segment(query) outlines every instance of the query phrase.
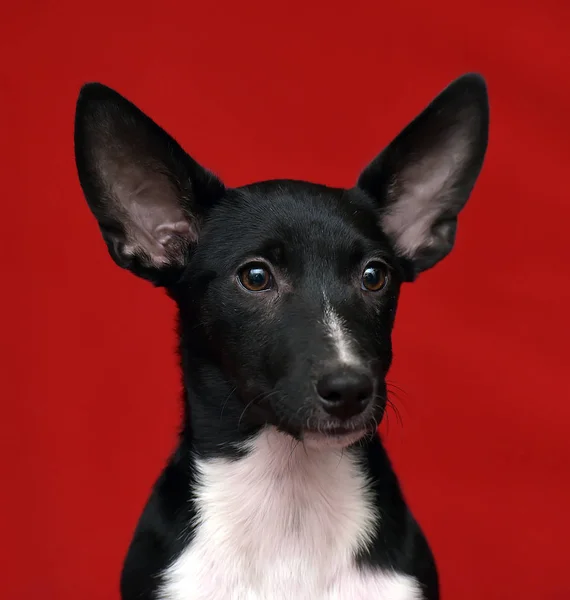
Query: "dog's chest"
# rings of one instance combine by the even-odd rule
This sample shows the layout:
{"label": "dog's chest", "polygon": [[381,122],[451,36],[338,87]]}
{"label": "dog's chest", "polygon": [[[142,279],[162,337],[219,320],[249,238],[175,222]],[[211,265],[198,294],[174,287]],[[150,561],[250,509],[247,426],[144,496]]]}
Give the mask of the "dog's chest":
{"label": "dog's chest", "polygon": [[366,490],[366,479],[354,456],[347,452],[307,450],[287,437],[272,430],[266,430],[252,442],[247,456],[235,461],[216,459],[199,463],[200,484],[195,491],[198,513],[195,534],[189,545],[164,574],[160,598],[166,600],[354,600],[368,598],[383,600],[413,600],[421,598],[414,580],[406,576],[377,570],[363,571],[355,565],[354,554],[369,543],[369,536],[378,515]]}

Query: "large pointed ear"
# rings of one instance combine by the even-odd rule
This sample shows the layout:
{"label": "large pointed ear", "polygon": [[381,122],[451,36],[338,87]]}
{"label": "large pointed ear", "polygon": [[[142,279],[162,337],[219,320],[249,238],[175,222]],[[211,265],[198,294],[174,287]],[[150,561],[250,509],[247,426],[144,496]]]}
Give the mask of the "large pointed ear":
{"label": "large pointed ear", "polygon": [[217,179],[188,156],[176,141],[131,103],[116,92],[100,84],[87,84],[81,89],[77,103],[75,121],[75,157],[80,182],[88,204],[97,220],[110,253],[117,264],[158,285],[168,285],[174,282],[184,268],[191,248],[197,242],[202,221],[209,207],[224,194],[224,187]]}
{"label": "large pointed ear", "polygon": [[487,147],[489,118],[488,98],[485,82],[478,74],[467,74],[454,81],[414,120],[404,129],[388,147],[367,166],[360,176],[357,186],[378,202],[381,226],[392,242],[395,249],[410,265],[410,278],[431,267],[448,254],[454,245],[458,215],[468,199],[481,169]]}

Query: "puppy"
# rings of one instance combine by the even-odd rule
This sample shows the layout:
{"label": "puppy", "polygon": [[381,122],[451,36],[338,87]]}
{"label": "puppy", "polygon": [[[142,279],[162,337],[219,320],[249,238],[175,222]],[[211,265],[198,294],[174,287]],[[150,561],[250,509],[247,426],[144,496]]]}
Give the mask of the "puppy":
{"label": "puppy", "polygon": [[392,359],[391,335],[401,284],[411,281],[445,257],[453,247],[458,215],[469,197],[483,163],[488,137],[488,101],[485,81],[477,74],[467,74],[454,81],[364,169],[352,189],[340,189],[294,180],[267,181],[231,189],[188,155],[174,139],[120,94],[98,83],[83,86],[76,106],[75,155],[81,187],[114,262],[165,290],[178,306],[180,360],[184,385],[184,413],[178,446],[155,485],[137,527],[121,575],[122,600],[435,600],[439,597],[437,570],[428,544],[405,501],[377,431],[387,404],[386,378]]}

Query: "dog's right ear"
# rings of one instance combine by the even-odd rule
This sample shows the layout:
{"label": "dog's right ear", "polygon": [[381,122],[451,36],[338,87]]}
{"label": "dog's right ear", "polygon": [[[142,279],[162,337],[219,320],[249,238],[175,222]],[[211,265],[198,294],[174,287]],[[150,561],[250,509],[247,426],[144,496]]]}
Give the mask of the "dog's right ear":
{"label": "dog's right ear", "polygon": [[191,249],[198,239],[201,223],[207,211],[224,193],[224,186],[219,180],[193,160],[173,138],[130,102],[113,90],[101,84],[87,84],[81,89],[77,103],[75,121],[75,157],[80,183],[90,208],[96,218],[110,253],[117,264],[158,285],[167,286],[176,281],[185,266]]}

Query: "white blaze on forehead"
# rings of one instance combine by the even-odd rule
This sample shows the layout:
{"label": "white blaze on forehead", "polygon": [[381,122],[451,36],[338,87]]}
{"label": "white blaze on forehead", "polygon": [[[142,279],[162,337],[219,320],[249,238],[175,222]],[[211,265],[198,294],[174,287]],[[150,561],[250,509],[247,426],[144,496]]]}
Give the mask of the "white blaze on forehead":
{"label": "white blaze on forehead", "polygon": [[342,363],[348,365],[355,365],[362,362],[354,351],[354,343],[346,329],[346,325],[342,318],[336,313],[330,304],[325,294],[324,296],[324,317],[323,321],[328,335],[331,339],[334,345],[337,355],[337,359]]}

